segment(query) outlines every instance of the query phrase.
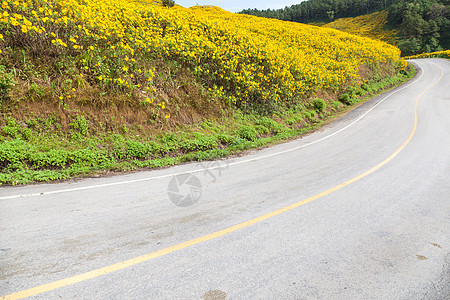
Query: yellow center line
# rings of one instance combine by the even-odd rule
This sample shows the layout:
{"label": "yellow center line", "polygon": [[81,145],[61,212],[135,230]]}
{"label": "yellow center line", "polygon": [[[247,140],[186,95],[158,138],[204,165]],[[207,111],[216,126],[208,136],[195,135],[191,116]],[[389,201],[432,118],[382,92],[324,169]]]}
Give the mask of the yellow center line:
{"label": "yellow center line", "polygon": [[434,86],[442,79],[444,74],[443,69],[436,64],[432,63],[441,70],[441,75],[439,79],[420,94],[416,99],[414,113],[415,118],[413,128],[408,138],[396,151],[383,161],[369,170],[357,176],[334,187],[308,198],[290,205],[263,215],[236,225],[182,243],[137,257],[111,265],[84,273],[25,290],[14,293],[1,297],[1,299],[21,299],[77,283],[103,275],[129,267],[188,247],[220,237],[283,213],[306,204],[343,188],[361,179],[374,172],[386,164],[399,154],[407,145],[412,139],[417,128],[417,110],[419,99],[430,89]]}

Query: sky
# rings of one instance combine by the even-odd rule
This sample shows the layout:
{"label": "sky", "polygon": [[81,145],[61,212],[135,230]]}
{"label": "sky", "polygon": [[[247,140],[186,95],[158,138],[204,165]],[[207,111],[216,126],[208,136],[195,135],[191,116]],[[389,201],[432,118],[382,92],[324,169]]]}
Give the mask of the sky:
{"label": "sky", "polygon": [[232,12],[238,12],[244,9],[250,8],[267,9],[277,9],[281,8],[302,2],[302,0],[277,0],[279,1],[263,0],[254,1],[248,0],[227,0],[223,1],[217,0],[175,0],[175,3],[188,8],[189,7],[197,5],[211,5],[220,7],[225,10]]}

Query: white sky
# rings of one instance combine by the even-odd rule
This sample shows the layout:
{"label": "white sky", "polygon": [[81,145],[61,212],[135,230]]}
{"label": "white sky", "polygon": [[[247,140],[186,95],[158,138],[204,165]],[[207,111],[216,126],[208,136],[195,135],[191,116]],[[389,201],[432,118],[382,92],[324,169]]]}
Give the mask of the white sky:
{"label": "white sky", "polygon": [[217,0],[175,0],[175,3],[188,8],[189,7],[197,5],[211,5],[220,7],[225,10],[232,12],[237,12],[248,8],[269,9],[267,8],[276,9],[283,8],[286,6],[290,6],[302,2],[302,0],[280,0],[276,1],[264,0],[255,1],[245,0],[227,0],[223,1]]}

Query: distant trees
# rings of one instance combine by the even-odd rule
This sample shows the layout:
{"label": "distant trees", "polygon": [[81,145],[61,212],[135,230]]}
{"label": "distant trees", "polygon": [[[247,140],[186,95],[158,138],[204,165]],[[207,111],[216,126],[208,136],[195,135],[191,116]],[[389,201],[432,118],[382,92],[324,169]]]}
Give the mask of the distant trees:
{"label": "distant trees", "polygon": [[173,0],[162,0],[162,2],[163,6],[168,7],[173,7],[175,5],[175,1]]}
{"label": "distant trees", "polygon": [[256,15],[257,16],[304,23],[319,22],[329,22],[337,18],[352,17],[381,10],[386,10],[389,12],[388,19],[388,26],[398,30],[398,44],[404,55],[409,55],[430,50],[431,51],[437,51],[450,48],[450,11],[449,0],[308,0],[296,5],[277,10],[267,10],[247,9],[239,12],[245,14]]}
{"label": "distant trees", "polygon": [[448,49],[450,46],[450,38],[449,34],[450,28],[449,12],[450,14],[449,6],[443,3],[449,1],[424,0],[411,0],[409,1],[399,1],[389,8],[389,23],[398,29],[398,36],[399,40],[398,45],[404,55],[411,55],[420,52],[429,52],[440,51],[444,48]]}
{"label": "distant trees", "polygon": [[240,12],[241,13],[254,15],[262,17],[274,18],[289,21],[305,23],[327,21],[337,18],[358,16],[359,15],[385,9],[395,2],[395,0],[313,0],[308,0],[292,6],[277,10],[267,10],[247,9]]}

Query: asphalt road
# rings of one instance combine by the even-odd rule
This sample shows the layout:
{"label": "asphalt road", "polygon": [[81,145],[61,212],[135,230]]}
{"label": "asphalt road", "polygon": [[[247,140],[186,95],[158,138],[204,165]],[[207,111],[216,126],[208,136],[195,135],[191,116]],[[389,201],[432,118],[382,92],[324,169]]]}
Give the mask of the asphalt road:
{"label": "asphalt road", "polygon": [[0,188],[0,295],[12,294],[11,298],[35,294],[32,298],[45,299],[395,299],[450,299],[449,261],[450,255],[450,61],[437,59],[414,60],[419,72],[412,81],[359,107],[339,120],[308,136],[240,157],[214,163],[190,164],[166,169],[113,177],[32,186]]}

